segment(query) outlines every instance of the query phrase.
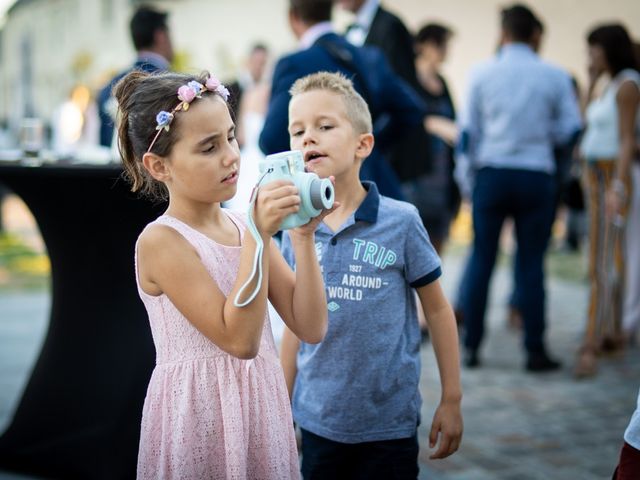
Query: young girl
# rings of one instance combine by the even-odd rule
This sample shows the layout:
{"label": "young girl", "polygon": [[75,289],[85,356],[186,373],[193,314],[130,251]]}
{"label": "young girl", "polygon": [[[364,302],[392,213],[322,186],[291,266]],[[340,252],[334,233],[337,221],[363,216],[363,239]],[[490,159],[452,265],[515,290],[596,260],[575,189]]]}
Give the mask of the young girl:
{"label": "young girl", "polygon": [[[286,215],[298,211],[300,200],[293,183],[279,180],[260,187],[252,213],[258,239],[245,232],[245,216],[221,208],[219,204],[235,195],[240,162],[233,124],[226,101],[228,91],[212,76],[193,77],[176,74],[150,75],[134,71],[121,80],[114,90],[119,106],[119,147],[132,189],[152,197],[169,198],[168,211],[145,228],[138,240],[136,250],[136,271],[139,293],[148,311],[157,357],[144,405],[138,463],[138,478],[241,478],[284,479],[299,477],[298,461],[288,397],[266,312],[268,298],[290,329],[306,342],[321,342],[327,327],[326,301],[321,273],[316,259],[313,233],[322,216],[292,232],[298,269],[294,275],[270,239]],[[252,265],[261,239],[265,246],[262,259],[262,281],[253,277]],[[249,277],[248,292],[257,290],[257,295],[244,307],[235,306],[251,299],[242,287]]]}

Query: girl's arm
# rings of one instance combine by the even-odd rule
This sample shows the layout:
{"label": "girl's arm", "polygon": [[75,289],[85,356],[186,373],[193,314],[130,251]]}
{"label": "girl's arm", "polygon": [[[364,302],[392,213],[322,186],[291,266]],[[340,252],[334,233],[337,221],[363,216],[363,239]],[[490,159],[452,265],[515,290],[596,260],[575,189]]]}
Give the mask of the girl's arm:
{"label": "girl's arm", "polygon": [[425,313],[438,365],[442,389],[440,404],[435,412],[429,437],[430,443],[430,448],[434,448],[440,435],[439,448],[430,458],[435,459],[444,458],[455,452],[458,448],[462,437],[463,425],[460,406],[462,395],[460,376],[457,328],[453,311],[442,291],[438,280],[417,289],[420,300]]}
{"label": "girl's arm", "polygon": [[616,101],[618,109],[618,120],[620,139],[620,151],[617,166],[616,174],[613,180],[611,190],[607,197],[608,212],[611,214],[619,213],[631,193],[629,191],[631,166],[638,147],[636,143],[635,134],[638,107],[640,103],[640,91],[635,82],[627,81],[622,84],[619,89],[616,97]]}
{"label": "girl's arm", "polygon": [[[148,294],[159,295],[164,293],[180,312],[201,332],[223,350],[236,357],[246,359],[256,357],[259,348],[266,308],[271,249],[265,247],[263,257],[263,280],[256,298],[245,307],[235,307],[234,300],[237,292],[251,274],[256,246],[256,242],[249,233],[244,235],[238,273],[231,291],[226,298],[206,269],[194,247],[174,229],[163,225],[153,225],[140,238],[138,257],[141,283]],[[300,206],[296,188],[289,182],[277,181],[264,186],[259,192],[256,209],[256,225],[267,247],[272,235],[286,216],[297,211]],[[256,285],[255,278],[246,290],[251,292]]]}
{"label": "girl's arm", "polygon": [[316,254],[313,233],[307,234],[298,234],[292,230],[289,233],[296,261],[296,270],[294,274],[273,241],[271,248],[271,263],[270,267],[271,275],[269,290],[269,298],[287,326],[298,338],[307,343],[318,343],[323,339],[326,332],[328,319],[327,305],[323,280]]}
{"label": "girl's arm", "polygon": [[296,376],[297,376],[297,354],[300,342],[298,338],[286,327],[285,328],[282,340],[280,358],[290,399],[292,399]]}
{"label": "girl's arm", "polygon": [[[324,284],[322,275],[315,250],[315,230],[324,217],[332,212],[339,206],[339,202],[334,202],[333,207],[324,211],[305,225],[288,231],[294,252],[296,263],[296,270],[294,274],[273,241],[271,247],[271,279],[269,287],[269,299],[289,329],[301,340],[307,343],[319,343],[325,337],[328,321],[328,315]],[[333,183],[335,178],[329,177]]]}

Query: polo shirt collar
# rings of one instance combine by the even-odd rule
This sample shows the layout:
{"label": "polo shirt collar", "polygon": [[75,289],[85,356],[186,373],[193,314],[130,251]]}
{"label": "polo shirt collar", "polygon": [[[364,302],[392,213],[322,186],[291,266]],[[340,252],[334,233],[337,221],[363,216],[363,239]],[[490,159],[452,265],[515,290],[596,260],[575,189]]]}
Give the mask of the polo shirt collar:
{"label": "polo shirt collar", "polygon": [[354,217],[355,221],[363,220],[373,224],[377,221],[378,209],[379,211],[380,196],[376,184],[372,182],[363,181],[362,186],[367,190],[367,194],[361,204],[355,212]]}

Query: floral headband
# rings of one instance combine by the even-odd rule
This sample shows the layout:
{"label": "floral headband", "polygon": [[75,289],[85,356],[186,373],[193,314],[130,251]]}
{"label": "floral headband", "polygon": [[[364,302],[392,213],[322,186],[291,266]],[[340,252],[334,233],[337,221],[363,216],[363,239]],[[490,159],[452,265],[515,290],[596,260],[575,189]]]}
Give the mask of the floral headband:
{"label": "floral headband", "polygon": [[157,124],[156,128],[157,132],[148,148],[147,153],[151,150],[162,131],[169,131],[170,125],[173,120],[175,113],[181,110],[188,111],[191,102],[196,98],[201,98],[203,92],[210,91],[218,94],[227,102],[229,95],[229,91],[215,76],[209,75],[204,85],[196,81],[191,81],[179,88],[177,94],[180,103],[169,112],[165,111],[159,112],[156,116],[156,120]]}

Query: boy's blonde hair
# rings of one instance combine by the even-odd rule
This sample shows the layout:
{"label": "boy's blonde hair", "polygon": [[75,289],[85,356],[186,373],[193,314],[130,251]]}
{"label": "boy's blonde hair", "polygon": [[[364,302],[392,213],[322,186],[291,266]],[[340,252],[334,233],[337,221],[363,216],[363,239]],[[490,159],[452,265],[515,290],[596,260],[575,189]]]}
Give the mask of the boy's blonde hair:
{"label": "boy's blonde hair", "polygon": [[339,95],[343,100],[348,118],[354,129],[359,134],[368,133],[372,133],[372,118],[367,104],[361,95],[354,89],[352,81],[341,73],[332,73],[324,71],[305,76],[297,80],[291,87],[289,92],[292,97],[307,92],[317,90],[325,90]]}

